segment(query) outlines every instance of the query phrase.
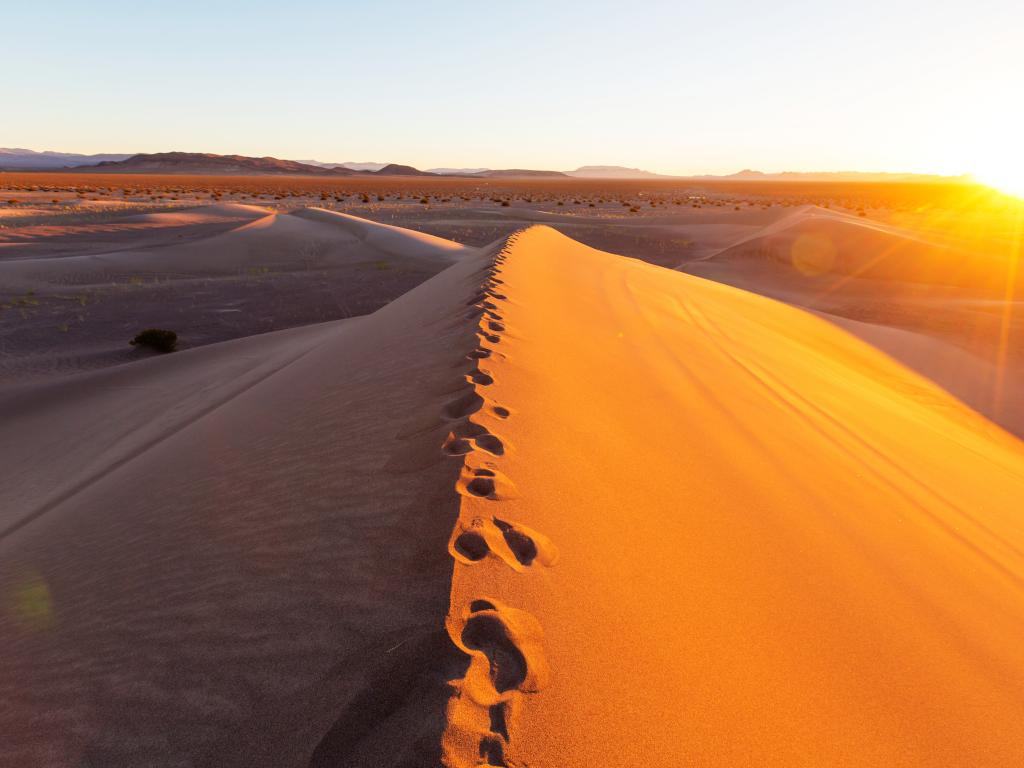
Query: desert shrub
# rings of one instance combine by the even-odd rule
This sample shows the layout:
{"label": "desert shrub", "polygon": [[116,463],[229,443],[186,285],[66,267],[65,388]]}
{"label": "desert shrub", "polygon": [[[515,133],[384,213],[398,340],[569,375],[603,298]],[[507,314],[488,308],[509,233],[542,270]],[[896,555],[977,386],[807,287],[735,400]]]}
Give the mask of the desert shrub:
{"label": "desert shrub", "polygon": [[174,351],[177,343],[177,334],[172,331],[162,329],[150,328],[142,331],[131,340],[130,344],[134,346],[145,346],[160,352],[166,353]]}

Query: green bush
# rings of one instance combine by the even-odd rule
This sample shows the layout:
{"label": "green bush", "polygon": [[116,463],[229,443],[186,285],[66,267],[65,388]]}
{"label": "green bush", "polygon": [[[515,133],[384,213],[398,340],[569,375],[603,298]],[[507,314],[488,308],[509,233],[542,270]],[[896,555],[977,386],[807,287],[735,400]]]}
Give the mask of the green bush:
{"label": "green bush", "polygon": [[160,352],[167,353],[174,351],[177,343],[177,334],[172,331],[153,328],[149,328],[142,331],[132,339],[130,343],[134,346],[145,346]]}

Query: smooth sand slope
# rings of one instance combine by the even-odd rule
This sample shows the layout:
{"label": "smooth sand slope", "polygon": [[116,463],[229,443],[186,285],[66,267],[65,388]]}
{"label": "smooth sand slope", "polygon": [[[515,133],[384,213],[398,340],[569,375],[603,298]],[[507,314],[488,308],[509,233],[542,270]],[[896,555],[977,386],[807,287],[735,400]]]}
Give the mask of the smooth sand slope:
{"label": "smooth sand slope", "polygon": [[437,764],[448,679],[466,664],[443,630],[453,567],[445,546],[456,517],[458,464],[441,452],[449,424],[460,414],[444,410],[448,401],[469,395],[467,351],[474,347],[473,321],[466,318],[485,256],[473,255],[371,316],[219,344],[79,375],[39,386],[0,389],[0,458],[7,478],[0,497],[0,649],[0,764],[23,766],[237,766]]}
{"label": "smooth sand slope", "polygon": [[1019,436],[1024,436],[1024,272],[1019,268],[1020,242],[1015,229],[1003,234],[978,224],[979,239],[967,241],[948,232],[902,228],[814,206],[805,206],[754,233],[742,234],[730,246],[684,266],[683,270],[824,313],[839,324],[947,389],[976,409]]}
{"label": "smooth sand slope", "polygon": [[488,402],[509,410],[508,420],[479,419],[504,442],[503,456],[469,453],[460,490],[465,494],[451,548],[456,558],[449,629],[475,659],[453,706],[445,743],[451,765],[473,765],[480,752],[518,766],[1013,765],[1024,761],[1024,591],[1024,518],[1024,447],[930,383],[822,319],[752,294],[588,249],[543,227],[517,237],[497,270],[496,336],[486,368],[494,383],[478,388]]}
{"label": "smooth sand slope", "polygon": [[[584,247],[547,227],[533,227],[488,249],[462,251],[447,269],[372,315],[246,338],[27,386],[0,388],[0,462],[16,481],[0,491],[0,764],[63,766],[536,766],[1008,766],[1024,762],[1024,520],[1024,445],[919,375],[816,315],[745,291]],[[429,242],[401,231],[373,230],[381,248],[418,248]]]}
{"label": "smooth sand slope", "polygon": [[122,217],[106,224],[106,232],[75,233],[73,225],[47,227],[47,233],[22,233],[0,252],[0,383],[34,380],[131,361],[141,356],[127,344],[144,327],[168,328],[177,332],[184,348],[338,318],[369,314],[475,250],[445,240],[320,209],[281,213],[255,206],[221,204],[171,212]]}

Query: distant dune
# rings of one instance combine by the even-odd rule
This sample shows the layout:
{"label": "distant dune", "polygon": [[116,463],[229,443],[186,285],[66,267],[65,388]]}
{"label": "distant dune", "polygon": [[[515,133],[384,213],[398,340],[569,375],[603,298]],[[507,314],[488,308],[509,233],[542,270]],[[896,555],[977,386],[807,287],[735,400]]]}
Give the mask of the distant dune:
{"label": "distant dune", "polygon": [[1024,330],[1007,298],[1024,296],[1024,273],[1015,267],[1007,247],[982,246],[922,230],[908,230],[809,205],[709,256],[681,267],[686,271],[822,312],[965,400],[968,404],[1020,435],[1024,435],[1024,360],[1017,350],[1024,348]]}
{"label": "distant dune", "polygon": [[[780,279],[786,275],[804,285],[808,277],[845,275],[851,280],[873,280],[875,286],[884,291],[895,285],[908,288],[915,284],[981,287],[991,291],[1004,291],[1006,276],[1005,254],[991,254],[961,247],[957,242],[928,236],[927,232],[914,232],[841,212],[806,206],[770,226],[716,254],[712,259],[717,262],[745,260],[752,266],[769,263],[778,267]],[[1017,272],[1013,278],[1024,284],[1024,273]]]}
{"label": "distant dune", "polygon": [[[94,284],[146,262],[186,273],[198,301],[222,279],[259,289],[247,269],[268,263],[320,281],[333,266],[364,265],[381,279],[424,264],[434,275],[371,314],[220,343],[38,382],[0,386],[0,462],[18,482],[0,486],[0,694],[5,753],[17,765],[208,765],[228,768],[528,765],[565,766],[1012,766],[1024,755],[1024,527],[1024,443],[874,346],[816,314],[745,290],[586,247],[546,226],[531,226],[480,249],[326,210],[273,214],[252,206],[213,206],[133,223],[226,226],[212,236],[155,248],[4,261],[5,278],[29,282],[52,270],[74,284]],[[807,208],[739,236],[702,264],[765,263],[754,275],[786,284],[779,253],[808,233],[853,239],[834,259],[851,276],[871,238],[906,240],[894,231]],[[904,284],[897,258],[874,279]],[[808,270],[824,262],[801,245],[797,264]],[[954,289],[974,286],[966,269]]]}

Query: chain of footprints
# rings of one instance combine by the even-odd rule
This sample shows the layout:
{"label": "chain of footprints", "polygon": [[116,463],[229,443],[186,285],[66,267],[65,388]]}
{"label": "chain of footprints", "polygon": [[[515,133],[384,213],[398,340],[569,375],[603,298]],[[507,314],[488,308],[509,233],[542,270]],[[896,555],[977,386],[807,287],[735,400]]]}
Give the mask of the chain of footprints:
{"label": "chain of footprints", "polygon": [[[449,705],[448,723],[457,738],[445,739],[446,763],[453,766],[510,766],[505,753],[509,742],[509,724],[523,695],[540,690],[547,683],[548,671],[541,645],[542,630],[533,615],[490,599],[479,598],[460,609],[454,605],[448,619],[448,631],[454,642],[472,655],[466,676],[455,684],[456,692]],[[465,377],[472,390],[446,403],[441,414],[454,424],[442,449],[450,456],[465,457],[458,488],[461,493],[499,505],[501,500],[515,495],[514,485],[498,468],[507,448],[503,440],[474,420],[474,415],[483,412],[502,420],[513,417],[508,409],[494,403],[485,392],[495,381],[485,362],[500,355],[494,346],[500,344],[505,330],[498,303],[507,300],[501,292],[500,268],[517,236],[512,234],[505,247],[485,269],[482,288],[467,304],[472,307],[466,318],[478,322],[479,345],[469,356],[474,369]],[[449,548],[454,559],[469,566],[494,556],[517,572],[554,564],[558,552],[548,539],[536,531],[495,513],[460,521],[453,532]],[[476,745],[465,753],[467,743]]]}

